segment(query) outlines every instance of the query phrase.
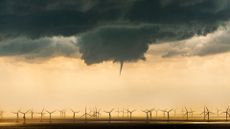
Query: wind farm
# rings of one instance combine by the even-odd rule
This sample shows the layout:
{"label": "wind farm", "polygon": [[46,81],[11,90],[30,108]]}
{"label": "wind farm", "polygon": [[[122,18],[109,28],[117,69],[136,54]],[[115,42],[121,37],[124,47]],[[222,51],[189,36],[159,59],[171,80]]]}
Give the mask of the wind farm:
{"label": "wind farm", "polygon": [[[177,115],[172,115],[173,109],[163,110],[157,115],[151,113],[155,110],[153,108],[148,110],[136,109],[132,109],[127,108],[124,117],[121,115],[115,115],[114,108],[108,110],[104,110],[104,112],[101,112],[96,108],[92,111],[87,112],[87,108],[82,111],[80,110],[66,109],[66,115],[65,117],[58,115],[57,110],[53,110],[49,111],[44,108],[40,112],[36,113],[33,117],[29,117],[32,109],[30,109],[24,112],[21,109],[16,112],[9,112],[9,114],[12,114],[11,117],[7,116],[2,117],[0,123],[5,123],[5,122],[21,124],[32,124],[45,123],[49,124],[56,123],[77,123],[75,124],[83,123],[87,124],[92,123],[100,123],[104,124],[109,123],[113,124],[114,123],[146,123],[150,124],[167,123],[219,123],[226,123],[226,124],[230,123],[229,119],[230,115],[229,107],[222,110],[225,112],[220,113],[218,117],[215,113],[211,112],[207,106],[204,106],[204,111],[196,111],[190,110],[186,107],[184,107],[185,111],[177,112]],[[14,115],[16,115],[16,122],[14,116]],[[122,110],[119,111],[122,112]],[[99,115],[97,115],[100,114],[100,118]]]}
{"label": "wind farm", "polygon": [[[57,125],[69,128],[94,128],[109,127],[113,128],[118,127],[125,128],[129,127],[138,128],[140,127],[145,128],[153,128],[168,127],[169,125],[177,127],[181,127],[185,126],[190,128],[190,126],[206,128],[204,127],[214,127],[218,126],[225,127],[230,127],[230,120],[228,119],[230,116],[229,106],[225,109],[220,109],[223,111],[218,116],[214,113],[206,106],[204,106],[203,109],[196,111],[190,108],[184,107],[185,110],[178,112],[174,115],[172,115],[175,108],[165,109],[161,110],[158,107],[158,110],[162,111],[158,114],[153,113],[157,108],[144,109],[133,109],[127,108],[125,112],[124,116],[116,114],[114,109],[123,109],[121,108],[115,108],[104,110],[100,112],[101,107],[93,108],[87,107],[83,110],[73,110],[73,108],[65,109],[65,117],[55,110],[48,110],[44,108],[39,111],[33,111],[39,113],[32,114],[35,116],[31,117],[31,108],[24,112],[21,109],[16,112],[7,112],[12,115],[3,116],[0,122],[0,127],[26,127],[36,127],[40,128],[45,127],[56,127]],[[115,110],[120,112],[122,115],[122,110]],[[87,109],[92,109],[88,111]],[[17,116],[15,119],[15,115]]]}

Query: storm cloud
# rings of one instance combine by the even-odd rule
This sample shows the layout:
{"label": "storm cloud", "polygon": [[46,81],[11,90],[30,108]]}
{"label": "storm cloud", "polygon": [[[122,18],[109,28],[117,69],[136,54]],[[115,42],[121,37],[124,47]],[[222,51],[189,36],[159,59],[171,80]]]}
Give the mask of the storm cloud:
{"label": "storm cloud", "polygon": [[74,37],[45,37],[36,39],[32,39],[25,37],[17,37],[17,38],[2,40],[4,41],[0,41],[0,55],[3,56],[19,56],[24,58],[25,59],[35,59],[33,58],[46,59],[52,57],[60,56],[73,57],[79,57],[78,49],[76,46],[76,38]]}
{"label": "storm cloud", "polygon": [[162,51],[154,54],[158,54],[161,53],[162,56],[166,58],[170,57],[179,56],[204,56],[216,54],[220,53],[229,52],[230,50],[230,42],[229,44],[230,39],[229,34],[230,36],[230,24],[229,24],[225,27],[221,27],[217,30],[216,31],[205,36],[198,36],[198,35],[188,39],[182,41],[170,43],[169,44],[169,45]]}
{"label": "storm cloud", "polygon": [[[230,15],[230,0],[152,0],[65,0],[22,0],[18,2],[11,0],[0,0],[0,56],[21,55],[38,57],[43,56],[49,58],[54,55],[69,56],[75,55],[79,51],[83,60],[88,64],[99,63],[105,61],[125,62],[126,61],[136,61],[140,59],[144,59],[144,55],[147,50],[149,45],[164,42],[172,42],[188,39],[197,35],[204,36],[215,31],[221,26],[225,26],[225,23],[229,21]],[[54,41],[45,39],[55,37],[59,37],[78,37],[76,43],[71,44],[60,41],[56,47],[49,47]]]}

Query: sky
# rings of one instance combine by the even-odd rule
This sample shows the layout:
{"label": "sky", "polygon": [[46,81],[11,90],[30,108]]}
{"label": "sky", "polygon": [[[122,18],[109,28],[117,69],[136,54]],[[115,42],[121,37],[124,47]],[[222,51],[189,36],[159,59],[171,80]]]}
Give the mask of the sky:
{"label": "sky", "polygon": [[[225,107],[229,104],[228,100],[230,87],[230,66],[230,36],[230,0],[224,0],[125,0],[65,0],[32,0],[23,0],[19,3],[12,0],[0,0],[0,89],[0,108],[10,110],[33,108],[38,110],[44,107],[48,109],[67,108],[83,108],[87,106],[98,106],[106,108],[123,107],[144,108],[148,107],[167,108],[185,106],[200,106],[207,105],[213,108],[218,107]],[[124,64],[120,75],[119,70],[122,63]]]}

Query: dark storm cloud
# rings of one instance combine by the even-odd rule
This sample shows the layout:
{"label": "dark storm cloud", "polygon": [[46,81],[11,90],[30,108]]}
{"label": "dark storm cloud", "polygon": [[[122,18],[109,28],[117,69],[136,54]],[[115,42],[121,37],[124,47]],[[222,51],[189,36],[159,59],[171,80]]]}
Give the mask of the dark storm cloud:
{"label": "dark storm cloud", "polygon": [[32,59],[37,58],[44,59],[52,57],[59,56],[76,57],[78,54],[78,48],[76,47],[76,43],[75,39],[71,37],[69,38],[59,37],[55,37],[51,38],[45,37],[36,39],[32,39],[24,37],[18,37],[18,38],[3,40],[5,41],[0,41],[0,55],[3,56],[19,56],[24,57],[27,59]]}
{"label": "dark storm cloud", "polygon": [[[82,54],[82,59],[88,64],[98,63],[104,61],[111,60],[117,62],[131,61],[135,61],[139,59],[144,59],[144,54],[147,50],[150,43],[159,43],[167,41],[173,41],[185,39],[192,36],[197,33],[204,34],[213,31],[213,28],[207,26],[203,27],[195,25],[191,26],[184,25],[176,26],[166,25],[162,26],[158,25],[146,24],[147,25],[131,26],[107,26],[95,29],[95,30],[87,32],[81,35],[78,41],[79,49]],[[189,28],[186,32],[184,28]]]}
{"label": "dark storm cloud", "polygon": [[[82,57],[87,64],[91,64],[109,60],[121,62],[122,61],[135,61],[139,59],[144,59],[144,55],[150,43],[159,43],[165,41],[175,41],[189,38],[195,35],[205,35],[216,30],[220,26],[230,18],[230,0],[65,0],[22,0],[18,1],[8,0],[0,0],[0,39],[2,43],[9,38],[24,36],[35,40],[45,36],[55,36],[59,35],[64,36],[68,36],[77,35],[79,38],[79,42],[78,46],[80,50]],[[8,55],[17,53],[30,54],[34,52],[34,50],[44,52],[43,43],[31,47],[29,42],[24,44],[8,44],[7,49],[3,48],[0,49],[0,54],[3,55]],[[17,47],[26,48],[26,50],[22,49],[19,50]],[[69,51],[63,51],[64,56]]]}

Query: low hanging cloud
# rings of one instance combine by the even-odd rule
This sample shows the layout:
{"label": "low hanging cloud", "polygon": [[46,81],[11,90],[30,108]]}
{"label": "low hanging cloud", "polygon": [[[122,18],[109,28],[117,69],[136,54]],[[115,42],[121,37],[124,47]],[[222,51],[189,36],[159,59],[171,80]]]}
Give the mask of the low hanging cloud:
{"label": "low hanging cloud", "polygon": [[[37,58],[42,57],[48,59],[57,56],[80,57],[88,64],[99,63],[105,61],[124,62],[144,59],[144,55],[150,44],[157,44],[167,42],[176,43],[178,41],[184,40],[199,36],[205,36],[216,31],[221,26],[227,26],[224,24],[230,20],[230,0],[151,0],[77,0],[43,0],[22,0],[18,2],[11,0],[0,0],[0,56],[21,56]],[[204,55],[221,52],[217,46],[222,44],[218,44],[214,46],[211,46],[213,53],[203,49],[198,55]],[[66,41],[70,36],[76,39],[74,42],[70,40]],[[53,37],[59,37],[55,41]],[[172,51],[167,53],[174,53]]]}
{"label": "low hanging cloud", "polygon": [[45,59],[58,56],[77,57],[79,57],[78,48],[76,45],[76,41],[77,41],[76,37],[45,37],[37,39],[32,39],[24,37],[19,37],[17,38],[9,39],[1,41],[0,42],[0,55],[3,56],[18,56],[23,57],[26,59],[42,58]]}
{"label": "low hanging cloud", "polygon": [[221,27],[217,30],[216,31],[205,36],[198,36],[198,35],[186,40],[177,42],[169,43],[172,45],[169,45],[167,49],[165,47],[163,51],[161,51],[163,57],[185,56],[204,56],[221,53],[228,52],[230,51],[230,36],[229,38],[230,32],[230,24],[226,25],[228,26],[222,27]]}

